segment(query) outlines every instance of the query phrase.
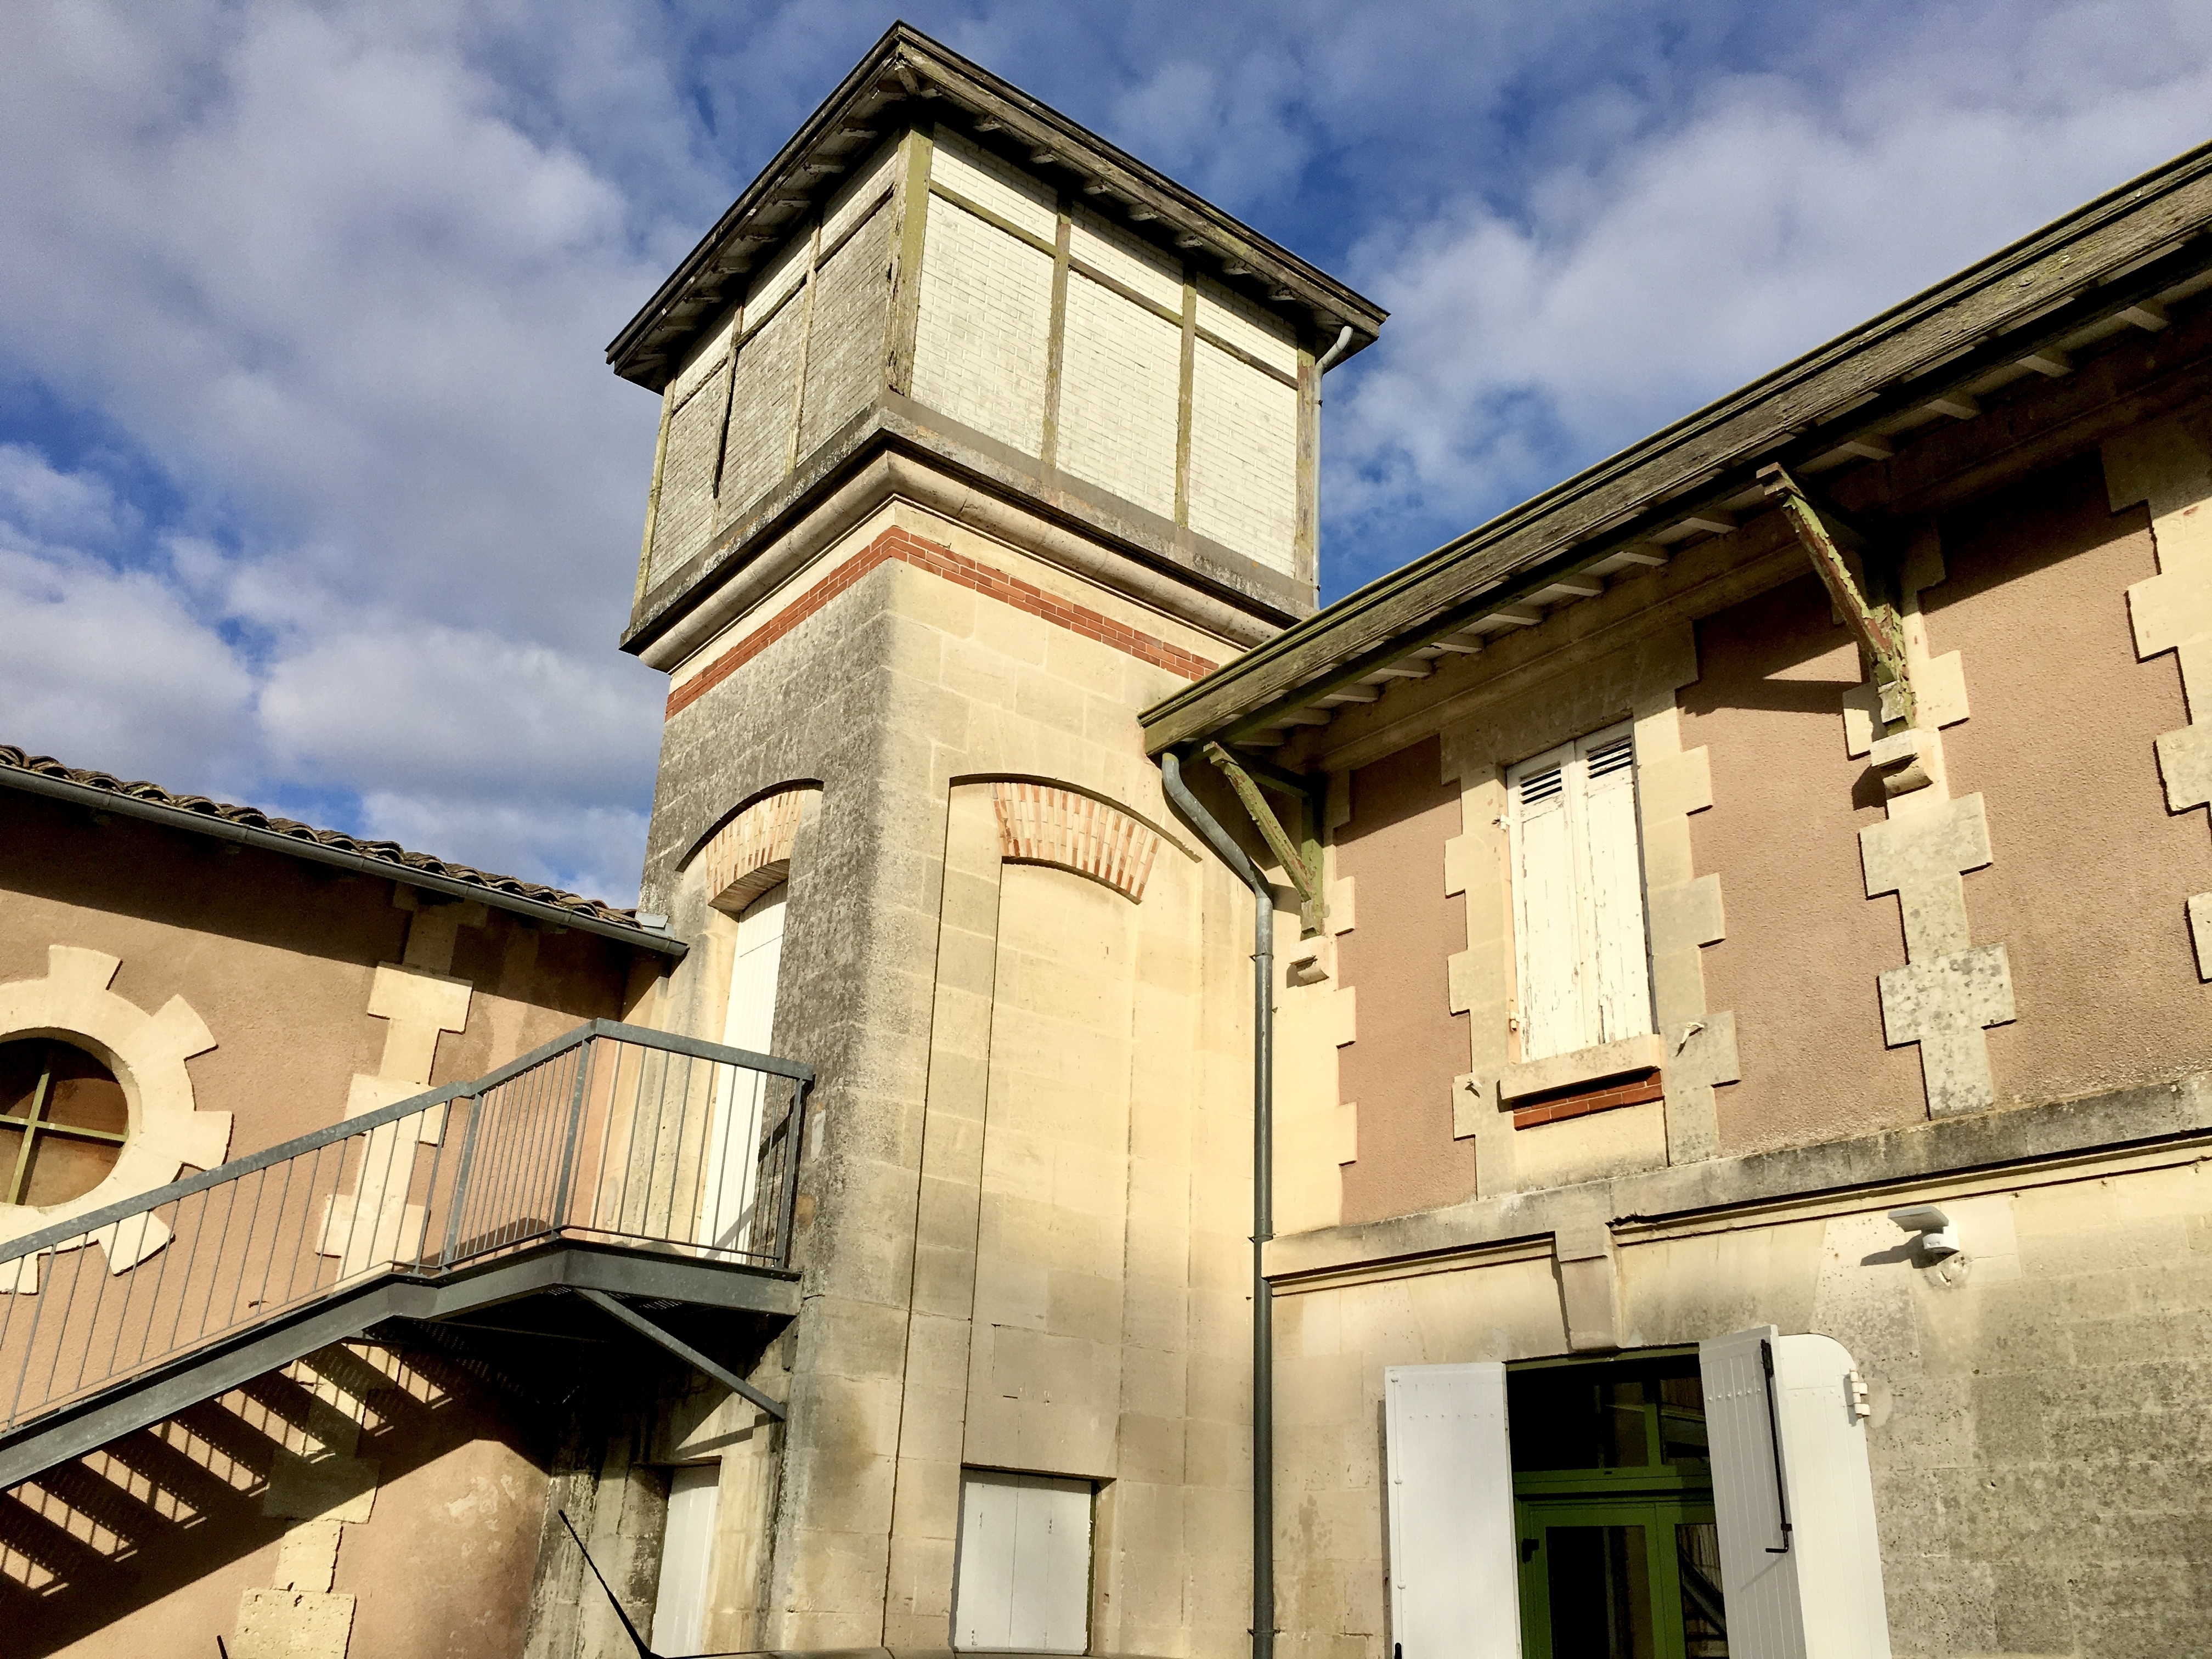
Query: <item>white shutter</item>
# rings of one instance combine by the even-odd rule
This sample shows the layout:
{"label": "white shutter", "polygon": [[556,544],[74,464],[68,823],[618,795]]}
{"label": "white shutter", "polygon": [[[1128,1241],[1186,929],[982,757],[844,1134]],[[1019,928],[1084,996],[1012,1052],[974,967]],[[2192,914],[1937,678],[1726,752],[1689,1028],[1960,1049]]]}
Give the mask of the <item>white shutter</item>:
{"label": "white shutter", "polygon": [[1586,879],[1583,885],[1585,962],[1590,966],[1586,982],[1587,1043],[1609,1042],[1653,1030],[1632,729],[1624,725],[1580,740],[1571,780],[1577,790]]}
{"label": "white shutter", "polygon": [[704,1646],[704,1626],[718,1497],[720,1463],[680,1467],[672,1473],[650,1642],[658,1654],[679,1656],[698,1653]]}
{"label": "white shutter", "polygon": [[1012,1649],[1012,1624],[1018,1477],[970,1471],[963,1473],[952,1645],[957,1649]]}
{"label": "white shutter", "polygon": [[963,1471],[952,1644],[957,1649],[1082,1653],[1087,1649],[1092,1490],[1088,1481],[994,1471]]}
{"label": "white shutter", "polygon": [[1502,1363],[1390,1367],[1385,1370],[1386,1441],[1391,1633],[1395,1659],[1518,1659],[1521,1653],[1517,1542],[1507,1418],[1505,1374]]}
{"label": "white shutter", "polygon": [[[719,1078],[696,1241],[742,1249],[750,1239],[761,1120],[765,1103],[766,1078],[760,1073],[732,1072]],[[750,904],[739,918],[722,1038],[725,1044],[759,1054],[771,1053],[787,884],[780,884]]]}
{"label": "white shutter", "polygon": [[1574,745],[1568,744],[1519,763],[1508,772],[1522,1060],[1535,1060],[1588,1046],[1584,1016],[1577,855],[1572,811]]}
{"label": "white shutter", "polygon": [[1041,1476],[1023,1477],[1017,1492],[1015,1555],[1011,1623],[1012,1644],[1024,1650],[1079,1654],[1087,1649],[1092,1489],[1089,1482]]}
{"label": "white shutter", "polygon": [[1887,1659],[1890,1650],[1864,1425],[1855,1408],[1852,1358],[1838,1342],[1820,1334],[1779,1337],[1771,1325],[1704,1342],[1700,1352],[1731,1659]]}

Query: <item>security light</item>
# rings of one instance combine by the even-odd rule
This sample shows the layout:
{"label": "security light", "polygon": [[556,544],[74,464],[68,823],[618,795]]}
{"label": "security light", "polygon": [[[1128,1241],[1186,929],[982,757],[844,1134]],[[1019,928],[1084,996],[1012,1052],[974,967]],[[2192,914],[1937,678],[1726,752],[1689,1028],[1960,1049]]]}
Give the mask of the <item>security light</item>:
{"label": "security light", "polygon": [[1960,1253],[1962,1249],[1954,1226],[1942,1208],[1930,1205],[1905,1207],[1889,1212],[1889,1219],[1905,1231],[1920,1233],[1919,1247],[1925,1257],[1939,1261]]}

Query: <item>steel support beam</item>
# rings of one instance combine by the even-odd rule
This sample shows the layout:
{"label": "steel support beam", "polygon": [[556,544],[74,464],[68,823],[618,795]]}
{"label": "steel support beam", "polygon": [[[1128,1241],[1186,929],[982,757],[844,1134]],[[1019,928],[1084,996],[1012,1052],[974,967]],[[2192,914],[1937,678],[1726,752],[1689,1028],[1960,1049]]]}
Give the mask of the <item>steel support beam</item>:
{"label": "steel support beam", "polygon": [[608,1293],[592,1288],[580,1288],[577,1294],[709,1377],[723,1384],[778,1420],[787,1420],[787,1409],[734,1373]]}

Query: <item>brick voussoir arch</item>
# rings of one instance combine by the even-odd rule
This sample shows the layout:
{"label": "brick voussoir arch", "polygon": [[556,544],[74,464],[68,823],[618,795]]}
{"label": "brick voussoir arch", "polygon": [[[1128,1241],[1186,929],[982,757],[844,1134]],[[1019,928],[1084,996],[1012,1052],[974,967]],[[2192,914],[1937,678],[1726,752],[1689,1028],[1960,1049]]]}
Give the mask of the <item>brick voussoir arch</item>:
{"label": "brick voussoir arch", "polygon": [[1158,833],[1140,820],[1107,802],[1066,787],[1027,780],[999,780],[991,783],[1004,860],[1062,867],[1100,883],[1140,903],[1163,839]]}
{"label": "brick voussoir arch", "polygon": [[716,908],[734,913],[787,878],[790,859],[799,830],[817,807],[823,786],[816,781],[783,782],[742,806],[698,844],[684,863]]}

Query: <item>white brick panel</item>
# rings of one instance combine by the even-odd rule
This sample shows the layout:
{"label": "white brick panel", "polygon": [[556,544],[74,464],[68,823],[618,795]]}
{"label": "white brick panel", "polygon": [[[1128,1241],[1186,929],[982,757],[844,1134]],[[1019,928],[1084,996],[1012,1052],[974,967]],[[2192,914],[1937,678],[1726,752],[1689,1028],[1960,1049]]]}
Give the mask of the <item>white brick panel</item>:
{"label": "white brick panel", "polygon": [[1202,277],[1199,284],[1197,321],[1200,327],[1231,343],[1259,361],[1294,376],[1297,367],[1297,351],[1294,336],[1287,324],[1221,285]]}
{"label": "white brick panel", "polygon": [[1064,470],[1165,517],[1174,511],[1181,339],[1180,330],[1075,272],[1069,280],[1062,363],[1058,465]]}
{"label": "white brick panel", "polygon": [[1034,457],[1041,449],[1045,377],[1049,337],[1053,261],[1048,255],[939,199],[931,204],[927,221],[913,386],[915,399]]}
{"label": "white brick panel", "polygon": [[823,221],[821,245],[824,249],[833,246],[856,217],[865,212],[888,185],[896,150],[896,143],[886,143],[869,156],[832,198]]}
{"label": "white brick panel", "polygon": [[1195,359],[1188,504],[1190,528],[1286,574],[1292,571],[1297,501],[1297,392],[1227,355],[1200,342]]}
{"label": "white brick panel", "polygon": [[714,517],[713,489],[716,447],[720,436],[727,382],[726,358],[702,367],[695,391],[678,408],[670,422],[647,582],[658,583],[703,547],[712,533]]}
{"label": "white brick panel", "polygon": [[1071,253],[1075,259],[1090,264],[1125,286],[1179,314],[1182,308],[1182,275],[1179,263],[1094,213],[1078,208],[1072,225]]}
{"label": "white brick panel", "polygon": [[710,374],[725,371],[736,315],[734,308],[706,336],[687,358],[665,390],[672,407],[680,405]]}
{"label": "white brick panel", "polygon": [[803,298],[793,298],[742,349],[738,358],[720,502],[724,519],[744,510],[784,476],[804,311]]}
{"label": "white brick panel", "polygon": [[940,127],[936,130],[931,175],[945,186],[1049,242],[1056,234],[1057,216],[1053,191],[955,133]]}
{"label": "white brick panel", "polygon": [[756,319],[764,315],[777,299],[797,286],[804,279],[812,249],[811,233],[804,233],[795,236],[771,256],[769,263],[757,275],[747,293],[745,303],[749,319]]}
{"label": "white brick panel", "polygon": [[817,272],[799,450],[803,459],[865,405],[880,384],[888,300],[888,210],[878,210]]}

